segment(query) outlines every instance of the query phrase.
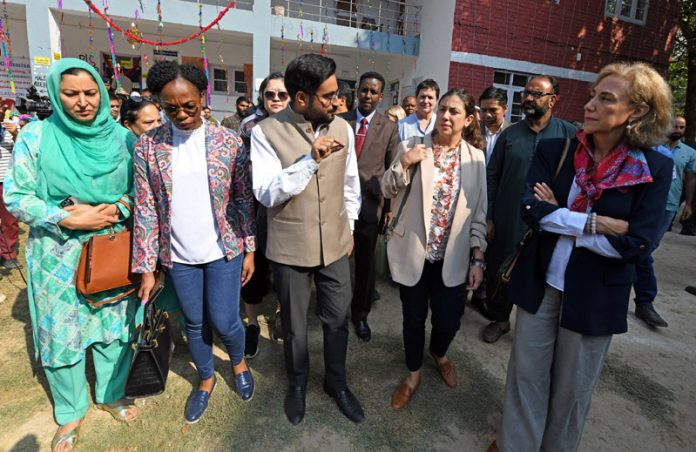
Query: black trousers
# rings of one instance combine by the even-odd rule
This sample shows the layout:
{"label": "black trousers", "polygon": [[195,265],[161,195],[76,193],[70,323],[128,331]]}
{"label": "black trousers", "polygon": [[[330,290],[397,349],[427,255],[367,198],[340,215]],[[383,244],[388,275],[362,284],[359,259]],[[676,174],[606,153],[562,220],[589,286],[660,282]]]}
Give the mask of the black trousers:
{"label": "black trousers", "polygon": [[262,250],[257,248],[254,254],[254,264],[255,270],[250,280],[241,290],[241,296],[244,302],[244,303],[252,305],[260,304],[263,299],[263,297],[269,293],[270,286],[269,277],[269,262]]}
{"label": "black trousers", "polygon": [[[690,218],[684,221],[681,221],[682,227],[687,229],[686,230],[692,231],[695,227],[696,229],[696,215],[692,215]],[[696,209],[696,196],[692,204],[692,209]]]}
{"label": "black trousers", "polygon": [[290,385],[306,387],[308,381],[309,361],[307,334],[307,313],[310,300],[312,279],[316,285],[317,299],[316,313],[323,324],[325,381],[330,388],[337,391],[346,390],[346,375],[345,366],[348,338],[348,314],[351,298],[350,273],[348,257],[344,256],[336,262],[320,267],[297,267],[271,262],[278,297],[281,307],[281,317],[283,333],[286,369]]}
{"label": "black trousers", "polygon": [[351,307],[352,322],[356,322],[366,319],[371,309],[372,303],[372,295],[375,285],[375,252],[379,229],[378,223],[371,223],[357,220],[353,234],[354,242],[355,270],[355,285]]}
{"label": "black trousers", "polygon": [[250,280],[241,290],[241,296],[245,304],[255,305],[261,303],[263,297],[269,293],[270,289],[269,273],[270,269],[270,265],[265,255],[265,250],[267,239],[267,211],[265,207],[257,201],[255,201],[256,215],[256,250],[254,254],[254,262],[255,270]]}
{"label": "black trousers", "polygon": [[442,278],[442,261],[431,263],[426,260],[421,277],[417,284],[411,287],[400,285],[400,297],[402,302],[403,324],[403,336],[407,369],[415,371],[421,368],[423,359],[425,340],[425,324],[428,314],[428,306],[432,312],[431,323],[430,351],[438,357],[445,356],[451,342],[460,328],[460,319],[464,311],[466,295],[466,283],[453,287],[445,287]]}
{"label": "black trousers", "polygon": [[507,288],[501,287],[499,296],[495,296],[495,293],[498,288],[498,280],[497,275],[499,268],[488,265],[485,275],[486,277],[486,283],[487,301],[486,303],[487,313],[486,317],[495,321],[509,321],[513,307],[513,303],[509,299],[507,295]]}

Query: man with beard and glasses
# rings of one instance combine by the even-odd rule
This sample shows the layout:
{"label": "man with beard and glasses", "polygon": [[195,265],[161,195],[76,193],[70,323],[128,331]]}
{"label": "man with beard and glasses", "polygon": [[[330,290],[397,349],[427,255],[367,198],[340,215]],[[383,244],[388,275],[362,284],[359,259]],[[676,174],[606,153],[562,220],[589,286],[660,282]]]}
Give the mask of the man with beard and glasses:
{"label": "man with beard and glasses", "polygon": [[539,141],[552,138],[573,138],[577,129],[571,124],[553,116],[552,111],[558,99],[559,87],[557,80],[552,76],[538,75],[530,79],[521,95],[522,109],[526,118],[504,130],[497,140],[487,167],[488,212],[487,216],[489,245],[486,254],[487,267],[486,271],[487,287],[487,312],[483,315],[494,320],[482,331],[482,339],[488,343],[494,343],[504,334],[510,331],[510,316],[512,305],[505,294],[497,300],[491,298],[497,286],[497,273],[505,258],[512,253],[527,228],[520,214],[521,198],[527,173]]}
{"label": "man with beard and glasses", "polygon": [[653,305],[657,292],[657,283],[654,271],[652,253],[658,246],[662,238],[669,228],[676,216],[679,207],[683,186],[686,202],[680,220],[687,220],[693,215],[692,206],[696,189],[696,150],[686,145],[682,141],[686,123],[683,117],[675,117],[673,132],[669,135],[666,145],[670,156],[674,162],[672,180],[663,217],[659,220],[661,224],[655,245],[651,252],[644,255],[636,264],[636,275],[634,283],[635,301],[635,315],[649,326],[653,328],[660,327],[667,327],[668,323],[656,312]]}
{"label": "man with beard and glasses", "polygon": [[364,341],[371,341],[371,330],[367,322],[367,317],[371,310],[375,289],[375,252],[382,209],[384,202],[381,189],[381,180],[387,167],[391,164],[392,152],[396,152],[400,142],[396,125],[377,111],[377,107],[383,99],[383,93],[386,82],[383,76],[376,72],[365,72],[360,78],[357,93],[357,108],[342,115],[351,125],[356,135],[356,149],[362,196],[362,203],[359,218],[355,226],[354,238],[355,242],[355,286],[352,302],[351,317],[357,336]]}
{"label": "man with beard and glasses", "polygon": [[348,316],[352,299],[349,260],[353,247],[352,230],[360,210],[360,183],[352,129],[348,122],[336,115],[338,87],[334,60],[315,54],[305,54],[290,62],[286,69],[284,82],[290,97],[289,107],[262,121],[251,131],[251,155],[254,196],[267,208],[267,233],[266,256],[271,263],[281,312],[285,361],[289,384],[284,403],[285,416],[295,426],[304,418],[306,387],[309,377],[309,359],[307,339],[307,314],[313,280],[317,291],[316,312],[323,325],[324,363],[324,391],[336,401],[341,412],[353,422],[360,422],[365,418],[360,403],[347,387],[345,366],[348,340]]}

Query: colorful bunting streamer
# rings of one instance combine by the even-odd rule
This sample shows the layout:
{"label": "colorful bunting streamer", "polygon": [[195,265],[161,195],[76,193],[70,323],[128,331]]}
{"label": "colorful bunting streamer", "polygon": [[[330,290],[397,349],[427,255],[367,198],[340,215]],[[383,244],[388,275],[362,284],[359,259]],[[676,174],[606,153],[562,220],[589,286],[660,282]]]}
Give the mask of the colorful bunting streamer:
{"label": "colorful bunting streamer", "polygon": [[284,22],[281,22],[281,31],[280,29],[281,37],[281,70],[286,67],[285,66],[285,31]]}
{"label": "colorful bunting streamer", "polygon": [[94,57],[94,35],[93,18],[93,14],[91,8],[88,8],[88,43],[89,41],[88,48],[88,62],[93,66],[95,66]]}
{"label": "colorful bunting streamer", "polygon": [[321,51],[321,55],[324,56],[328,51],[329,41],[329,37],[328,28],[326,24],[324,27],[322,39]]}
{"label": "colorful bunting streamer", "polygon": [[[114,38],[110,23],[107,21],[107,32],[109,44],[111,55],[112,64],[114,75],[114,80],[116,84],[116,91],[120,91],[119,90],[121,86],[119,73],[118,72],[116,55],[115,51]],[[104,13],[108,15],[108,0],[103,0]]]}
{"label": "colorful bunting streamer", "polygon": [[230,1],[227,6],[223,9],[211,23],[205,26],[202,30],[191,35],[177,40],[164,42],[162,37],[162,33],[164,25],[162,21],[161,8],[158,1],[158,17],[160,21],[159,25],[160,29],[160,41],[149,40],[132,34],[115,23],[90,0],[84,0],[86,4],[112,28],[127,37],[136,39],[143,44],[147,44],[159,47],[178,45],[199,38],[202,32],[206,32],[220,21],[229,10],[235,7],[236,1]]}
{"label": "colorful bunting streamer", "polygon": [[205,36],[203,30],[202,17],[203,9],[203,5],[201,0],[197,0],[199,9],[199,29],[201,30],[200,34],[201,50],[201,54],[203,65],[204,72],[208,81],[207,88],[207,105],[211,105],[212,101],[211,94],[211,85],[208,66],[208,62],[206,49]]}

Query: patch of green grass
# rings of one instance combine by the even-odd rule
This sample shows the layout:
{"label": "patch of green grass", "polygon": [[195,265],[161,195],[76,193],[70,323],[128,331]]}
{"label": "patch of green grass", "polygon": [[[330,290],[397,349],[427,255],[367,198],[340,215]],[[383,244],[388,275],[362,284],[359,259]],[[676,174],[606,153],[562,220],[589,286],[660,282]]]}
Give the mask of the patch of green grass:
{"label": "patch of green grass", "polygon": [[651,420],[657,421],[670,428],[675,428],[672,419],[676,411],[671,404],[675,399],[673,391],[648,376],[639,368],[626,363],[614,357],[609,356],[606,360],[600,380],[600,387],[618,394],[624,398],[636,404],[644,415]]}
{"label": "patch of green grass", "polygon": [[234,393],[227,361],[216,360],[218,383],[207,412],[198,424],[186,425],[183,420],[184,405],[197,377],[187,361],[187,350],[179,350],[166,394],[146,401],[140,420],[130,427],[110,423],[107,430],[102,423],[110,420],[101,413],[90,416],[83,432],[82,446],[88,450],[108,444],[108,449],[119,450],[134,448],[173,448],[181,450],[242,450],[251,447],[260,450],[432,450],[436,441],[441,444],[456,444],[460,429],[481,434],[491,430],[488,418],[500,413],[502,386],[496,378],[486,372],[472,354],[453,352],[451,357],[457,369],[460,385],[452,390],[442,382],[429,356],[424,357],[424,378],[409,407],[397,413],[390,408],[391,394],[406,373],[401,338],[378,336],[369,343],[351,342],[348,357],[349,386],[362,403],[367,418],[361,425],[353,424],[340,413],[334,401],[322,392],[323,356],[317,341],[321,334],[310,333],[312,370],[308,387],[306,417],[299,426],[292,426],[285,418],[283,407],[286,383],[281,346],[262,340],[260,355],[251,362],[257,387],[253,400],[245,404]]}

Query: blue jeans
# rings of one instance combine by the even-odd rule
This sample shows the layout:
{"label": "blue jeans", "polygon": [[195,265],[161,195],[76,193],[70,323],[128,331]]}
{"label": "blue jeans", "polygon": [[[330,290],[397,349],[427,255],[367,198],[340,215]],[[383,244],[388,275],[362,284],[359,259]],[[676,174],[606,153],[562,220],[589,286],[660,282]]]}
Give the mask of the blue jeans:
{"label": "blue jeans", "polygon": [[213,340],[213,328],[224,344],[233,365],[239,364],[243,357],[245,342],[245,332],[239,313],[239,305],[243,254],[228,261],[223,258],[206,264],[194,265],[175,263],[169,271],[181,310],[185,318],[185,327],[190,351],[201,380],[210,379],[214,373],[212,346]]}
{"label": "blue jeans", "polygon": [[672,223],[677,212],[666,210],[662,217],[657,239],[653,248],[639,259],[635,266],[636,272],[634,283],[635,300],[636,306],[651,307],[657,294],[657,283],[653,266],[654,261],[652,254],[657,247]]}

